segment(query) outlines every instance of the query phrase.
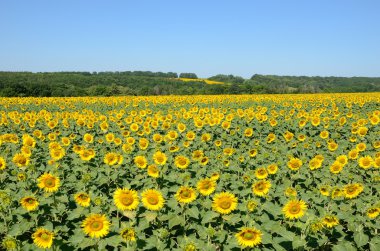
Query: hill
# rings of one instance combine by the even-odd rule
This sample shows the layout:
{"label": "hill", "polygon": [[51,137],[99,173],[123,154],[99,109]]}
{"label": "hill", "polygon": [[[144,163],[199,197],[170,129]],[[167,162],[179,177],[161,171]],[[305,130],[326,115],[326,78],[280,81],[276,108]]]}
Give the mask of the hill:
{"label": "hill", "polygon": [[238,76],[221,74],[205,79],[200,79],[193,73],[183,73],[179,74],[172,72],[127,71],[123,72],[51,72],[47,73],[17,72],[0,72],[0,96],[6,97],[23,96],[106,96],[129,95],[184,95],[207,94],[242,94],[265,93],[295,93],[348,92],[380,92],[380,78],[358,77],[347,78],[343,77],[317,77],[295,76],[253,75],[249,80]]}

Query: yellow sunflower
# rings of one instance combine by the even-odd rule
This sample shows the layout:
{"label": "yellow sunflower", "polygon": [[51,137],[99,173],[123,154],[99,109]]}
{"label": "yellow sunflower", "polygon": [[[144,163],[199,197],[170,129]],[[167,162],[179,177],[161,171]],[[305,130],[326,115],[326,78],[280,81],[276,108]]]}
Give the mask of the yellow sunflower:
{"label": "yellow sunflower", "polygon": [[268,173],[271,174],[276,174],[278,170],[278,165],[276,164],[272,164],[268,166],[267,169]]}
{"label": "yellow sunflower", "polygon": [[378,207],[372,207],[368,209],[367,212],[367,216],[372,219],[375,219],[380,213],[380,208]]}
{"label": "yellow sunflower", "polygon": [[35,197],[33,196],[25,196],[27,197],[23,197],[20,201],[20,203],[24,209],[25,208],[28,211],[32,211],[36,209],[38,207],[39,203]]}
{"label": "yellow sunflower", "polygon": [[264,179],[267,178],[268,174],[267,170],[266,169],[262,167],[263,168],[260,168],[256,169],[255,174],[256,178],[260,179]]}
{"label": "yellow sunflower", "polygon": [[81,206],[86,207],[88,207],[90,204],[91,199],[89,195],[88,194],[84,192],[81,192],[74,195],[75,202]]}
{"label": "yellow sunflower", "polygon": [[17,166],[21,168],[26,166],[29,165],[30,159],[26,156],[23,154],[18,153],[18,154],[15,155],[12,160]]}
{"label": "yellow sunflower", "polygon": [[166,154],[160,151],[158,151],[154,153],[153,158],[154,162],[158,165],[165,165],[165,164],[167,160],[167,156],[165,155]]}
{"label": "yellow sunflower", "polygon": [[302,165],[302,161],[299,159],[297,158],[293,158],[289,160],[287,164],[287,165],[291,170],[295,171],[299,170]]}
{"label": "yellow sunflower", "polygon": [[123,156],[117,153],[109,152],[111,153],[107,153],[104,158],[104,163],[111,166],[115,165],[119,165],[122,164],[123,160]]}
{"label": "yellow sunflower", "polygon": [[319,189],[320,193],[324,196],[329,196],[330,194],[330,187],[326,185],[322,185]]}
{"label": "yellow sunflower", "polygon": [[134,158],[134,162],[137,166],[138,167],[143,169],[146,168],[147,164],[147,159],[143,156],[137,156]]}
{"label": "yellow sunflower", "polygon": [[330,172],[336,174],[340,173],[343,169],[343,165],[339,162],[338,161],[334,161],[332,165],[330,167]]}
{"label": "yellow sunflower", "polygon": [[131,190],[124,188],[118,188],[114,193],[114,203],[118,209],[123,211],[128,210],[134,210],[138,207],[139,201],[137,192],[135,190]]}
{"label": "yellow sunflower", "polygon": [[160,177],[159,176],[159,170],[155,164],[152,164],[148,166],[147,171],[148,175],[154,178]]}
{"label": "yellow sunflower", "polygon": [[368,156],[362,157],[361,156],[358,160],[359,166],[364,169],[368,169],[373,165],[373,161],[372,157],[367,155]]}
{"label": "yellow sunflower", "polygon": [[282,210],[286,218],[291,219],[296,219],[301,217],[304,215],[307,208],[307,207],[306,203],[302,200],[290,200],[283,208]]}
{"label": "yellow sunflower", "polygon": [[35,245],[41,248],[49,248],[52,246],[54,237],[54,233],[47,230],[43,228],[39,228],[32,234],[32,238]]}
{"label": "yellow sunflower", "polygon": [[336,216],[330,215],[325,216],[322,220],[322,224],[328,228],[331,228],[339,224],[339,220]]}
{"label": "yellow sunflower", "polygon": [[221,192],[223,193],[216,194],[213,199],[213,201],[212,208],[217,212],[223,214],[228,214],[230,213],[237,208],[238,202],[238,200],[234,194],[227,192]]}
{"label": "yellow sunflower", "polygon": [[271,185],[270,181],[264,180],[262,180],[257,182],[252,185],[252,192],[256,195],[262,197],[264,197],[267,193],[268,195],[269,190],[271,186]]}
{"label": "yellow sunflower", "polygon": [[136,234],[134,229],[132,228],[127,227],[127,228],[122,229],[120,232],[120,236],[122,237],[124,241],[131,242],[135,242],[136,240]]}
{"label": "yellow sunflower", "polygon": [[259,230],[255,228],[243,227],[240,232],[238,232],[235,236],[240,246],[244,247],[242,248],[249,247],[254,247],[260,244],[262,240],[262,232]]}
{"label": "yellow sunflower", "polygon": [[39,177],[38,180],[38,187],[42,189],[44,189],[45,192],[56,192],[58,189],[60,185],[60,179],[57,177],[49,173],[45,173]]}
{"label": "yellow sunflower", "polygon": [[215,191],[216,187],[216,181],[213,180],[209,178],[207,178],[200,180],[197,184],[197,188],[200,193],[205,196],[209,195]]}
{"label": "yellow sunflower", "polygon": [[4,170],[6,167],[6,162],[4,158],[2,157],[0,157],[0,170]]}
{"label": "yellow sunflower", "polygon": [[87,216],[85,220],[82,222],[82,226],[84,233],[92,238],[100,238],[106,236],[109,232],[110,223],[105,215],[97,214],[92,214],[88,216]]}
{"label": "yellow sunflower", "polygon": [[175,156],[175,160],[174,162],[176,167],[180,168],[181,169],[185,169],[189,166],[190,162],[190,161],[187,157],[180,155],[176,157]]}
{"label": "yellow sunflower", "polygon": [[363,185],[356,183],[354,184],[349,184],[345,186],[344,186],[343,190],[344,194],[345,197],[349,199],[355,198],[362,192],[364,188]]}
{"label": "yellow sunflower", "polygon": [[161,192],[157,190],[153,189],[146,189],[141,195],[143,204],[147,209],[151,210],[155,210],[155,211],[159,210],[164,206],[165,200]]}
{"label": "yellow sunflower", "polygon": [[189,187],[181,186],[178,190],[175,195],[176,200],[181,203],[186,203],[184,204],[190,203],[195,200],[197,196],[196,193],[193,188]]}

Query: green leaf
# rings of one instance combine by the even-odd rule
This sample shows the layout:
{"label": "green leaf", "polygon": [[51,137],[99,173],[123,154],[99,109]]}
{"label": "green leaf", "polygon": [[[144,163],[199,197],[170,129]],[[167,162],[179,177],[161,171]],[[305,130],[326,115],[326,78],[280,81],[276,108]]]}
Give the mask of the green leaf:
{"label": "green leaf", "polygon": [[174,216],[173,218],[169,219],[168,224],[170,229],[171,228],[172,228],[177,225],[183,225],[181,226],[185,225],[185,221],[183,217],[179,216]]}
{"label": "green leaf", "polygon": [[380,238],[378,237],[374,237],[376,238],[372,238],[369,244],[369,246],[371,251],[375,251],[379,250],[380,244]]}
{"label": "green leaf", "polygon": [[192,207],[187,211],[190,216],[196,219],[200,218],[199,217],[199,211],[197,207],[195,206]]}
{"label": "green leaf", "polygon": [[306,245],[306,241],[303,239],[302,239],[298,236],[294,236],[292,243],[293,250],[294,249],[296,249],[304,247]]}
{"label": "green leaf", "polygon": [[365,234],[362,232],[357,232],[355,233],[354,234],[354,240],[359,248],[360,247],[361,247],[367,244],[369,240],[369,237]]}
{"label": "green leaf", "polygon": [[203,224],[211,222],[212,220],[213,219],[219,216],[219,214],[213,211],[208,211],[203,215],[202,224]]}
{"label": "green leaf", "polygon": [[332,250],[335,251],[353,251],[358,250],[351,244],[353,243],[347,242],[340,242],[340,243],[334,246],[333,246]]}

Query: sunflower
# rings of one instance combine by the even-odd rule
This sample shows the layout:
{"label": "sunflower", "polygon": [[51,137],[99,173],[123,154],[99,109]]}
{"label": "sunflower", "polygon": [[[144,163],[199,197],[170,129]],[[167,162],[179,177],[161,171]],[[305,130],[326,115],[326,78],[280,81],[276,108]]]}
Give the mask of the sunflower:
{"label": "sunflower", "polygon": [[26,166],[28,165],[30,161],[29,157],[28,157],[23,154],[19,153],[15,155],[12,160],[17,166],[21,168]]}
{"label": "sunflower", "polygon": [[357,159],[359,155],[359,151],[356,149],[352,149],[354,150],[349,151],[348,155],[349,159],[354,160],[352,159]]}
{"label": "sunflower", "polygon": [[2,157],[0,157],[0,170],[4,170],[6,167],[6,162],[4,158]]}
{"label": "sunflower", "polygon": [[331,194],[331,198],[334,199],[341,197],[345,194],[344,193],[340,188],[336,187],[335,186],[332,190]]}
{"label": "sunflower", "polygon": [[164,206],[165,200],[163,197],[161,192],[157,190],[153,189],[146,189],[141,195],[143,204],[147,209],[151,210],[155,210],[155,211],[159,210]]}
{"label": "sunflower", "polygon": [[343,165],[339,162],[338,161],[334,161],[332,165],[330,167],[330,172],[336,174],[340,173],[343,169]]}
{"label": "sunflower", "polygon": [[163,165],[165,164],[167,160],[167,156],[165,155],[166,154],[160,151],[158,151],[154,153],[153,158],[154,162],[158,165]]}
{"label": "sunflower", "polygon": [[32,234],[32,238],[35,245],[41,248],[49,248],[52,246],[54,237],[54,233],[47,230],[43,228],[39,228]]}
{"label": "sunflower", "polygon": [[323,217],[322,222],[322,224],[328,228],[331,228],[339,224],[339,220],[336,216],[330,215],[326,215],[328,216]]}
{"label": "sunflower", "polygon": [[104,158],[104,163],[111,166],[115,165],[119,165],[122,164],[123,160],[123,156],[117,153],[109,152],[111,153],[107,153]]}
{"label": "sunflower", "polygon": [[25,196],[27,197],[23,197],[20,201],[20,203],[24,209],[25,208],[28,211],[32,211],[36,209],[38,207],[39,203],[35,197],[33,196]]}
{"label": "sunflower", "polygon": [[324,196],[329,196],[330,194],[330,187],[326,185],[322,185],[319,189],[320,193]]}
{"label": "sunflower", "polygon": [[344,196],[349,199],[355,198],[364,190],[363,185],[356,183],[354,184],[349,184],[347,185],[343,188]]}
{"label": "sunflower", "polygon": [[217,212],[223,214],[228,214],[230,213],[237,208],[238,202],[238,200],[234,194],[227,192],[221,192],[223,193],[216,194],[213,199],[212,208]]}
{"label": "sunflower", "polygon": [[292,170],[295,171],[299,170],[302,165],[302,161],[300,159],[296,158],[292,158],[287,162],[287,166]]}
{"label": "sunflower", "polygon": [[125,228],[120,231],[120,235],[124,241],[131,242],[135,242],[136,240],[136,234],[134,229],[129,227],[128,227],[126,228]]}
{"label": "sunflower", "polygon": [[271,186],[271,185],[270,181],[264,180],[262,180],[257,182],[252,185],[252,192],[256,195],[262,197],[263,197],[268,193]]}
{"label": "sunflower", "polygon": [[262,167],[263,168],[260,168],[256,169],[255,174],[256,178],[260,179],[264,179],[267,178],[268,174],[267,170],[266,169]]}
{"label": "sunflower", "polygon": [[39,188],[44,189],[45,192],[56,192],[58,189],[60,185],[60,179],[57,177],[49,173],[45,173],[38,178],[38,186]]}
{"label": "sunflower", "polygon": [[181,203],[186,203],[184,204],[190,203],[195,200],[197,196],[196,193],[193,188],[189,187],[181,186],[178,190],[175,195],[176,200]]}
{"label": "sunflower", "polygon": [[274,175],[272,174],[276,174],[278,170],[278,165],[276,164],[272,164],[268,166],[267,169],[268,173]]}
{"label": "sunflower", "polygon": [[176,167],[180,168],[181,169],[186,169],[190,163],[190,161],[187,157],[180,155],[176,157],[175,156],[175,160],[174,162]]}
{"label": "sunflower", "polygon": [[89,195],[88,194],[84,192],[82,192],[75,194],[74,197],[75,202],[81,206],[86,207],[88,207],[90,204],[91,199]]}
{"label": "sunflower", "polygon": [[137,156],[134,158],[134,162],[137,166],[138,167],[143,169],[146,168],[147,164],[147,159],[143,156]]}
{"label": "sunflower", "polygon": [[5,237],[1,243],[1,247],[5,250],[17,250],[17,243],[16,239],[13,239],[15,238],[8,236],[10,237]]}
{"label": "sunflower", "polygon": [[215,191],[216,187],[216,181],[213,180],[209,178],[207,178],[200,180],[197,184],[197,188],[200,193],[205,196],[209,195]]}
{"label": "sunflower", "polygon": [[246,206],[248,210],[248,211],[252,212],[257,208],[258,204],[258,202],[254,200],[249,200],[248,202],[247,200],[247,204]]}
{"label": "sunflower", "polygon": [[93,139],[94,139],[93,135],[87,133],[85,134],[84,134],[83,138],[86,143],[93,143]]}
{"label": "sunflower", "polygon": [[154,178],[160,177],[159,176],[159,170],[155,164],[152,164],[148,166],[147,171],[148,175]]}
{"label": "sunflower", "polygon": [[263,235],[261,231],[255,228],[243,227],[240,232],[238,232],[235,236],[240,246],[244,247],[242,248],[249,247],[254,247],[260,244],[262,240],[262,235]]}
{"label": "sunflower", "polygon": [[375,219],[380,213],[380,208],[378,207],[372,207],[368,209],[367,212],[367,216],[372,219]]}
{"label": "sunflower", "polygon": [[322,166],[322,162],[321,160],[317,158],[314,158],[310,160],[309,165],[310,170],[314,170],[320,168]]}
{"label": "sunflower", "polygon": [[286,187],[285,194],[287,197],[295,197],[297,196],[297,192],[295,188],[291,187],[288,187],[287,189]]}
{"label": "sunflower", "polygon": [[114,193],[114,203],[118,209],[123,211],[128,210],[134,210],[138,207],[139,201],[137,192],[135,190],[131,190],[124,188],[118,188]]}
{"label": "sunflower", "polygon": [[363,157],[360,157],[358,161],[360,167],[364,169],[368,169],[373,165],[373,161],[372,157],[367,155],[368,156]]}
{"label": "sunflower", "polygon": [[286,218],[291,219],[295,219],[300,218],[304,215],[307,208],[307,207],[306,203],[302,200],[290,200],[283,208],[282,210]]}
{"label": "sunflower", "polygon": [[92,238],[100,238],[106,236],[109,232],[110,223],[107,219],[105,215],[97,214],[92,214],[88,216],[87,216],[85,220],[82,223],[83,230],[85,234],[86,234]]}

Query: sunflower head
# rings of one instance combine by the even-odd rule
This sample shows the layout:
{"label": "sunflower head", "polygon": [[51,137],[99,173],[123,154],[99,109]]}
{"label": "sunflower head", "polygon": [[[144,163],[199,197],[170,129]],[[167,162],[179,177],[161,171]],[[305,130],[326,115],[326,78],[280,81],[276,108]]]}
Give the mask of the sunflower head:
{"label": "sunflower head", "polygon": [[286,218],[291,219],[296,219],[301,217],[304,215],[307,208],[306,204],[304,201],[300,200],[290,200],[283,208],[282,210]]}
{"label": "sunflower head", "polygon": [[207,178],[200,180],[197,184],[197,188],[200,193],[205,196],[209,195],[215,191],[216,187],[216,182],[213,180],[209,178]]}
{"label": "sunflower head", "polygon": [[49,173],[45,173],[38,178],[38,186],[39,188],[44,189],[45,192],[56,192],[58,189],[60,185],[60,179],[57,177]]}
{"label": "sunflower head", "polygon": [[326,215],[322,220],[322,224],[328,228],[331,228],[339,224],[339,220],[336,216],[330,215]]}
{"label": "sunflower head", "polygon": [[32,234],[32,238],[35,245],[41,248],[50,248],[52,245],[54,237],[54,233],[47,230],[43,228],[39,228]]}
{"label": "sunflower head", "polygon": [[136,240],[136,234],[134,229],[129,227],[125,228],[120,231],[120,235],[123,239],[124,241],[129,242],[135,242]]}
{"label": "sunflower head", "polygon": [[97,214],[92,214],[88,216],[87,216],[85,220],[82,223],[83,232],[92,238],[100,238],[106,236],[109,232],[110,223],[107,219],[105,215]]}
{"label": "sunflower head", "polygon": [[235,236],[240,246],[244,247],[242,248],[249,247],[254,247],[260,244],[262,240],[262,232],[259,230],[255,228],[243,227],[240,232],[236,233]]}
{"label": "sunflower head", "polygon": [[25,196],[27,197],[23,197],[20,201],[20,203],[24,209],[25,208],[28,211],[32,211],[36,209],[38,207],[39,203],[35,197],[31,196]]}
{"label": "sunflower head", "polygon": [[183,187],[180,187],[175,195],[176,200],[181,203],[185,203],[185,204],[193,202],[196,198],[196,193],[193,188],[189,187],[181,186]]}
{"label": "sunflower head", "polygon": [[260,180],[252,185],[252,192],[256,195],[260,197],[264,197],[268,193],[271,186],[271,185],[270,181],[264,180]]}
{"label": "sunflower head", "polygon": [[212,208],[217,212],[223,214],[228,214],[230,213],[237,208],[238,202],[238,200],[234,194],[227,192],[221,192],[223,193],[216,194],[213,199],[213,201]]}
{"label": "sunflower head", "polygon": [[88,207],[90,204],[91,199],[89,195],[88,194],[84,192],[81,192],[74,195],[75,202],[79,205],[84,207]]}
{"label": "sunflower head", "polygon": [[139,201],[137,191],[124,188],[118,188],[114,193],[114,203],[118,209],[123,211],[128,210],[134,210],[138,207]]}
{"label": "sunflower head", "polygon": [[143,204],[147,209],[156,211],[161,209],[164,206],[165,200],[160,191],[153,189],[146,189],[141,195]]}
{"label": "sunflower head", "polygon": [[9,251],[12,250],[16,250],[17,248],[17,243],[16,239],[15,239],[11,237],[5,237],[1,243],[1,247],[5,250]]}

